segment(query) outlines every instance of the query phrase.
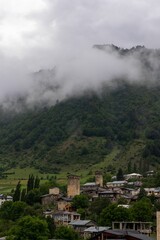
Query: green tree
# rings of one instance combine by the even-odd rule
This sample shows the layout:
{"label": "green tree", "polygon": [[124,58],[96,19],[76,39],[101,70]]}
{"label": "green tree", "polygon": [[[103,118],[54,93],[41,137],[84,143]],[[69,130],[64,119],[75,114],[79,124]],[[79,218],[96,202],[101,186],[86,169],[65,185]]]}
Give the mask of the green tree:
{"label": "green tree", "polygon": [[127,169],[128,173],[131,173],[132,171],[132,164],[130,160],[128,163]]}
{"label": "green tree", "polygon": [[147,194],[144,188],[142,187],[141,186],[140,191],[138,195],[138,200],[143,199],[141,198],[147,197]]}
{"label": "green tree", "polygon": [[21,196],[21,201],[24,201],[25,203],[26,197],[26,189],[22,189]]}
{"label": "green tree", "polygon": [[36,203],[40,203],[40,199],[41,193],[39,189],[32,189],[34,190],[30,190],[27,194],[25,198],[26,199],[26,203],[30,205],[32,205]]}
{"label": "green tree", "polygon": [[77,195],[73,198],[72,202],[72,206],[76,209],[80,209],[79,208],[83,209],[88,207],[89,203],[89,201],[88,196],[87,196],[83,194],[79,194],[81,195]]}
{"label": "green tree", "polygon": [[25,216],[18,221],[14,227],[12,227],[8,234],[7,240],[44,240],[48,240],[49,233],[48,226],[47,222],[37,217]]}
{"label": "green tree", "polygon": [[135,172],[137,172],[137,167],[136,163],[134,163],[133,168],[133,172],[137,173]]}
{"label": "green tree", "polygon": [[121,196],[118,200],[118,204],[127,204],[128,202],[126,198],[122,197]]}
{"label": "green tree", "polygon": [[14,202],[8,201],[9,202],[4,202],[0,209],[0,217],[3,219],[15,221],[19,218],[23,216],[24,216],[25,208],[27,207],[26,203],[19,201]]}
{"label": "green tree", "polygon": [[130,208],[130,210],[129,208],[131,214],[134,221],[152,221],[153,217],[153,206],[150,200],[151,199],[146,198],[142,198],[142,199],[134,203]]}
{"label": "green tree", "polygon": [[55,234],[56,226],[53,218],[49,217],[47,217],[46,220],[48,225],[49,233],[49,238],[53,238]]}
{"label": "green tree", "polygon": [[103,180],[104,185],[108,182],[112,181],[111,180],[111,174],[110,173],[106,173],[105,175],[104,173]]}
{"label": "green tree", "polygon": [[14,201],[19,201],[21,196],[21,185],[20,181],[19,181],[16,187],[15,191],[13,195],[13,201],[16,202]]}
{"label": "green tree", "polygon": [[117,177],[116,175],[118,181],[124,180],[123,171],[121,168],[119,168],[117,173]]}
{"label": "green tree", "polygon": [[99,224],[103,225],[104,226],[111,226],[113,220],[114,221],[129,221],[130,219],[130,213],[128,209],[123,207],[118,207],[117,204],[113,204],[115,203],[111,204],[107,207],[101,212],[99,220]]}
{"label": "green tree", "polygon": [[27,204],[23,202],[19,201],[15,202],[14,202],[11,209],[11,220],[15,221],[21,217],[24,216],[24,212],[26,207],[27,207]]}
{"label": "green tree", "polygon": [[154,181],[154,185],[155,187],[159,187],[160,185],[160,171],[158,171],[155,176]]}
{"label": "green tree", "polygon": [[40,184],[40,180],[38,176],[36,176],[34,184],[34,188],[39,188]]}
{"label": "green tree", "polygon": [[34,188],[34,178],[33,174],[28,176],[30,177],[29,178],[27,184],[27,193]]}
{"label": "green tree", "polygon": [[9,201],[7,201],[3,203],[0,209],[0,218],[6,220],[10,220],[12,215],[12,208],[13,202]]}
{"label": "green tree", "polygon": [[55,237],[59,239],[75,240],[79,240],[80,239],[77,232],[76,232],[71,228],[65,226],[61,226],[57,228],[55,232]]}
{"label": "green tree", "polygon": [[101,197],[103,198],[97,198],[92,202],[91,203],[89,207],[89,218],[90,218],[95,221],[97,222],[99,218],[99,216],[104,209],[111,204],[111,201],[109,199],[105,198]]}

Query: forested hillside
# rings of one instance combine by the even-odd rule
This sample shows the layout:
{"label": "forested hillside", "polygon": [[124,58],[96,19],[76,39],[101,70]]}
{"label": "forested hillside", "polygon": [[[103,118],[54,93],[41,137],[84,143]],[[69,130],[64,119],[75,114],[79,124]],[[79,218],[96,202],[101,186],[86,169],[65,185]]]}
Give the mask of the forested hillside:
{"label": "forested hillside", "polygon": [[89,92],[80,97],[75,97],[59,103],[52,107],[36,108],[33,110],[28,110],[17,114],[1,111],[0,126],[0,161],[2,170],[18,166],[22,167],[31,166],[38,168],[42,171],[56,173],[60,172],[62,168],[79,163],[80,168],[85,168],[102,161],[111,153],[118,149],[117,153],[113,155],[113,159],[106,168],[112,170],[118,166],[122,166],[127,170],[135,170],[142,172],[153,168],[160,163],[160,87],[148,87],[122,82],[118,87],[111,91],[104,87],[100,94]]}

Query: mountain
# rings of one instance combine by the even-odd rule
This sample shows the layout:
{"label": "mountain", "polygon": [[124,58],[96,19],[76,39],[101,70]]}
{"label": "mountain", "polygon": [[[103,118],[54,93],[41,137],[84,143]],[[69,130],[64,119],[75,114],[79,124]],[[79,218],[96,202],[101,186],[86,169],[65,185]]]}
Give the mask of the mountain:
{"label": "mountain", "polygon": [[33,166],[45,172],[59,172],[64,166],[80,164],[82,168],[102,161],[117,148],[119,153],[112,160],[126,168],[129,164],[136,165],[140,172],[146,171],[160,163],[160,87],[154,87],[150,88],[133,84],[122,83],[117,89],[110,91],[104,89],[100,96],[93,93],[88,94],[81,97],[68,99],[67,101],[61,102],[52,107],[39,108],[22,113],[12,114],[1,112],[0,129],[0,158],[1,168],[8,168],[18,166],[24,167],[29,166]]}
{"label": "mountain", "polygon": [[[64,101],[58,102],[53,106],[39,106],[16,113],[13,111],[4,111],[1,107],[0,114],[0,172],[18,166],[22,168],[29,166],[37,168],[42,172],[58,173],[64,170],[74,167],[75,172],[84,169],[89,171],[94,166],[98,166],[105,170],[114,172],[121,166],[126,171],[137,171],[142,173],[155,168],[160,164],[160,87],[158,81],[159,72],[157,67],[155,76],[157,80],[152,84],[148,82],[130,82],[127,80],[118,80],[116,87],[109,87],[105,84],[100,92],[86,91],[83,95],[71,97]],[[137,47],[132,49],[128,50],[118,48],[116,49],[121,55],[138,53],[149,73],[151,73],[155,68],[147,56],[151,55],[154,60],[159,58],[159,50],[148,50],[143,47]],[[97,46],[93,46],[104,51],[108,46]],[[151,78],[151,74],[147,75]]]}

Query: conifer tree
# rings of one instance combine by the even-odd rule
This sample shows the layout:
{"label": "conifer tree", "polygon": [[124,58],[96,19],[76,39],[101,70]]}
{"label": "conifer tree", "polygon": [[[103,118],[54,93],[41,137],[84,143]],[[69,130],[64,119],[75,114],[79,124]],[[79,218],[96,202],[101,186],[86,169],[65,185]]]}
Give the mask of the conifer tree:
{"label": "conifer tree", "polygon": [[36,176],[34,186],[34,188],[39,188],[40,182],[40,180],[38,176]]}
{"label": "conifer tree", "polygon": [[117,179],[118,181],[123,180],[124,180],[123,171],[120,167],[117,173]]}
{"label": "conifer tree", "polygon": [[26,195],[26,189],[23,189],[21,195],[21,201],[24,201],[25,203]]}
{"label": "conifer tree", "polygon": [[21,196],[21,185],[20,181],[19,181],[16,187],[13,197],[13,198],[14,203],[15,201],[19,201]]}
{"label": "conifer tree", "polygon": [[33,174],[28,176],[30,177],[29,178],[27,184],[27,193],[31,190],[33,190],[34,186],[34,178]]}

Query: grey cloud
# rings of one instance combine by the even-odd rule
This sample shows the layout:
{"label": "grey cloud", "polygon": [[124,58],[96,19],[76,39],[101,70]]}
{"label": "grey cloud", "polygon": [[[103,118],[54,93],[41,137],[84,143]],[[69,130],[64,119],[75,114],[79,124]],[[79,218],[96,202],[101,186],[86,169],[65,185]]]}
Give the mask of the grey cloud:
{"label": "grey cloud", "polygon": [[[29,21],[35,26],[32,30],[25,31],[25,25],[23,30],[20,34],[21,43],[15,41],[2,44],[1,39],[3,37],[0,30],[0,44],[2,54],[0,56],[0,100],[9,99],[5,101],[4,107],[9,107],[8,102],[12,102],[11,107],[17,100],[16,95],[22,96],[25,95],[27,105],[32,106],[46,101],[50,106],[58,100],[62,100],[75,94],[78,95],[89,89],[95,91],[100,88],[104,82],[109,84],[112,79],[124,77],[133,81],[142,81],[145,75],[145,72],[140,63],[137,56],[122,58],[116,53],[106,53],[91,48],[95,44],[112,43],[121,47],[131,47],[137,45],[145,45],[152,48],[159,48],[159,27],[160,17],[159,10],[160,4],[158,0],[151,1],[149,0],[130,0],[67,0],[43,0],[44,8],[26,13],[24,16],[25,22]],[[0,24],[6,20],[9,15],[9,0],[5,0],[6,7],[4,12],[0,13]],[[153,65],[152,77],[155,78],[155,73],[158,67],[154,57],[150,56],[151,65]],[[41,69],[51,69],[41,72],[38,71]],[[35,72],[40,74],[31,74]]]}

